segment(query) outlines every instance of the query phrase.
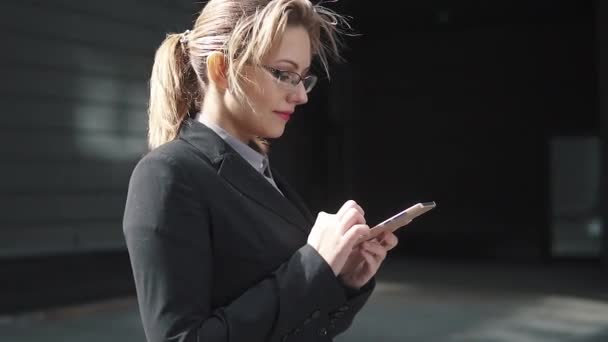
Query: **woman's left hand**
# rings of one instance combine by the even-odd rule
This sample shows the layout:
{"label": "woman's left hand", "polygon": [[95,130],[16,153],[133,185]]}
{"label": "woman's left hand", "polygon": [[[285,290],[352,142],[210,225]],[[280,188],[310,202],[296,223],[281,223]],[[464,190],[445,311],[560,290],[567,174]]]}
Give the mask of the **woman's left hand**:
{"label": "woman's left hand", "polygon": [[361,243],[354,248],[350,254],[339,276],[344,285],[355,289],[359,289],[369,281],[376,273],[387,256],[387,252],[394,248],[398,243],[398,239],[393,232],[385,232],[375,239]]}

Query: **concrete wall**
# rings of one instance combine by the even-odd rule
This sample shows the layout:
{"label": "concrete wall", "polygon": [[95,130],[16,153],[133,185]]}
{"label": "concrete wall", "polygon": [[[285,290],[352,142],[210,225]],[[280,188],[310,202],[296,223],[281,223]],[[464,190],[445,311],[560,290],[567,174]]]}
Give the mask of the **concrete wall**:
{"label": "concrete wall", "polygon": [[3,52],[0,56],[0,73],[3,79],[0,86],[0,257],[58,254],[123,248],[121,222],[128,179],[135,162],[145,150],[147,82],[155,50],[167,31],[183,31],[193,20],[194,7],[187,1],[168,1],[114,0],[98,2],[87,2],[70,0],[44,1],[24,1],[0,2],[0,18],[3,34]]}

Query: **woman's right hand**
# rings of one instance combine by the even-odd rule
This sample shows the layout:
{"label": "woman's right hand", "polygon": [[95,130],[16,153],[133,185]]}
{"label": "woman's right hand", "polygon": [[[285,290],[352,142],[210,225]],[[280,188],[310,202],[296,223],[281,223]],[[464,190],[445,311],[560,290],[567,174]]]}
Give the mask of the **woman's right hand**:
{"label": "woman's right hand", "polygon": [[363,210],[354,200],[349,200],[343,204],[339,211],[335,214],[331,214],[321,211],[317,216],[316,221],[309,234],[307,243],[313,247],[324,259],[330,266],[336,276],[340,273],[359,237],[368,233],[369,228],[366,224]]}

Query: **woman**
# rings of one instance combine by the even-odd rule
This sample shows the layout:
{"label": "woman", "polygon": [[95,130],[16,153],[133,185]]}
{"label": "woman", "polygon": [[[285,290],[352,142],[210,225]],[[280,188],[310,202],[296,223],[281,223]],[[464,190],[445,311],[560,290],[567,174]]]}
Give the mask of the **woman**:
{"label": "woman", "polygon": [[150,83],[149,134],[150,151],[135,167],[129,185],[123,227],[131,262],[143,326],[148,341],[250,342],[275,341],[329,341],[347,329],[374,289],[376,272],[389,250],[395,247],[398,239],[390,233],[375,241],[356,245],[357,238],[368,230],[362,208],[353,201],[347,201],[336,214],[321,212],[314,218],[299,196],[268,162],[268,145],[263,138],[279,138],[296,106],[307,103],[307,95],[317,79],[307,71],[314,55],[326,66],[328,55],[337,56],[337,24],[341,17],[329,10],[304,0],[211,0],[204,8],[191,31],[169,35],[157,50]]}

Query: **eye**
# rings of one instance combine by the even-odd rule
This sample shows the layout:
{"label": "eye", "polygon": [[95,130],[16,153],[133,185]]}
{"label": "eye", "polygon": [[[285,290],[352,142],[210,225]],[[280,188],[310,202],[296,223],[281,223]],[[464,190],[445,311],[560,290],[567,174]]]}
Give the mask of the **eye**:
{"label": "eye", "polygon": [[298,83],[300,79],[298,75],[297,74],[287,70],[282,70],[269,66],[264,66],[278,82],[281,82],[290,84],[294,85]]}
{"label": "eye", "polygon": [[287,71],[285,71],[277,70],[275,76],[279,81],[284,82],[291,82],[291,74]]}

